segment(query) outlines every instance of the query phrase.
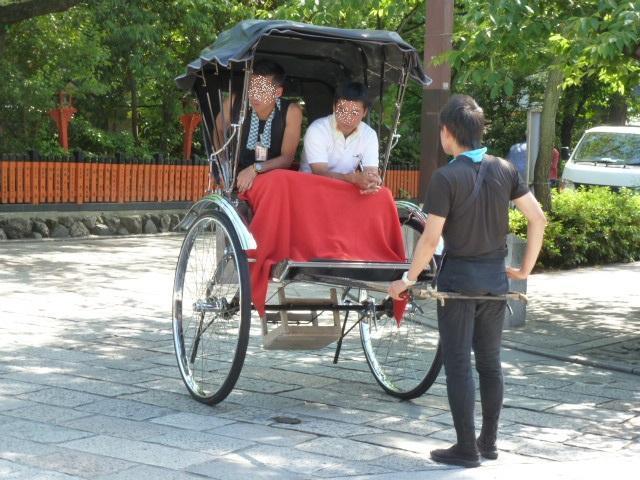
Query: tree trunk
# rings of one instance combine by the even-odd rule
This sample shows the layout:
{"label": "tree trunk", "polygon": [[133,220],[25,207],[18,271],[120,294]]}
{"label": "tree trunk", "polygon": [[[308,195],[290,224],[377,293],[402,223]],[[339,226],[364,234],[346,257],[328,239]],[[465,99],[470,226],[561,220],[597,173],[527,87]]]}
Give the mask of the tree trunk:
{"label": "tree trunk", "polygon": [[619,125],[623,126],[626,124],[627,116],[627,112],[628,106],[625,97],[619,94],[614,94],[611,99],[611,103],[609,108],[608,117],[608,123],[612,125]]}
{"label": "tree trunk", "polygon": [[537,199],[541,204],[543,209],[548,212],[551,211],[551,196],[549,182],[549,174],[555,138],[555,125],[558,106],[563,78],[563,73],[558,63],[553,63],[549,72],[544,98],[543,109],[541,117],[541,125],[540,146],[534,172],[534,192]]}
{"label": "tree trunk", "polygon": [[132,136],[136,145],[139,145],[139,127],[138,123],[139,109],[139,99],[136,79],[130,70],[127,75],[131,97],[131,126]]}

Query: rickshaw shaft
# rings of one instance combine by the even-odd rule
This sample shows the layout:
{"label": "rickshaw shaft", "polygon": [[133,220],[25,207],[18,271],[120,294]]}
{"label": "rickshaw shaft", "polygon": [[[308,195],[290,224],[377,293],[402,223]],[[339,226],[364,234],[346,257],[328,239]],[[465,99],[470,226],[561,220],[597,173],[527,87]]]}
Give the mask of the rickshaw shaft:
{"label": "rickshaw shaft", "polygon": [[[314,304],[311,303],[307,304],[279,304],[265,305],[265,311],[307,311],[311,310],[320,311],[362,311],[366,309],[370,309],[372,307],[359,304],[346,305],[326,304]],[[380,308],[380,309],[384,308],[384,304],[376,305],[376,309]]]}

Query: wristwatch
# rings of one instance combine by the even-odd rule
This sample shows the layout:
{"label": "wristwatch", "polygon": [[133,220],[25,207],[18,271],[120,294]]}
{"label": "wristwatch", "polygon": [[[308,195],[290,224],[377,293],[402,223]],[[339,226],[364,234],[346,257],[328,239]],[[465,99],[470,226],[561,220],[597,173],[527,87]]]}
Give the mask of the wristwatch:
{"label": "wristwatch", "polygon": [[404,284],[406,287],[410,287],[416,284],[417,282],[417,280],[410,280],[408,277],[408,271],[405,271],[402,276],[401,279],[401,280]]}
{"label": "wristwatch", "polygon": [[264,165],[262,163],[258,162],[257,162],[253,164],[254,168],[254,171],[258,174],[262,173]]}

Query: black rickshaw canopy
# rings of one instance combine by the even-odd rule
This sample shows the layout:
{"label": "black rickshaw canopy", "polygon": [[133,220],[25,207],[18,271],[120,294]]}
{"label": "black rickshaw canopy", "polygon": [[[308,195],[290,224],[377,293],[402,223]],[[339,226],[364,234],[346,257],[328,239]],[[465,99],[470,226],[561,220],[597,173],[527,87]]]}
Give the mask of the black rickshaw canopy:
{"label": "black rickshaw canopy", "polygon": [[372,30],[343,29],[282,20],[244,20],[229,30],[221,33],[213,45],[203,50],[197,59],[188,64],[186,73],[175,80],[181,89],[192,90],[202,72],[216,68],[233,69],[235,64],[244,64],[257,56],[278,62],[285,70],[289,78],[304,81],[321,80],[325,83],[334,86],[339,82],[346,79],[362,81],[368,85],[373,95],[378,96],[387,85],[401,82],[403,71],[423,85],[428,85],[431,80],[423,73],[418,52],[395,32]]}

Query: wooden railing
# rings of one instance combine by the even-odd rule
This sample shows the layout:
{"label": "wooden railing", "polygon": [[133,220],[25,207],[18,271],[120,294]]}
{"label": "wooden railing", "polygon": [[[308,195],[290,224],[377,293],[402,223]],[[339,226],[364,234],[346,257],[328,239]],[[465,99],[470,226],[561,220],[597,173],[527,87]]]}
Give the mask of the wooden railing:
{"label": "wooden railing", "polygon": [[[24,155],[3,155],[0,159],[0,204],[10,204],[109,203],[195,201],[202,197],[208,185],[209,168],[205,160],[183,161],[157,159],[147,162],[134,159],[96,158],[91,159],[53,158],[39,159]],[[395,198],[417,198],[420,173],[416,170],[388,170],[384,184],[391,189]]]}

